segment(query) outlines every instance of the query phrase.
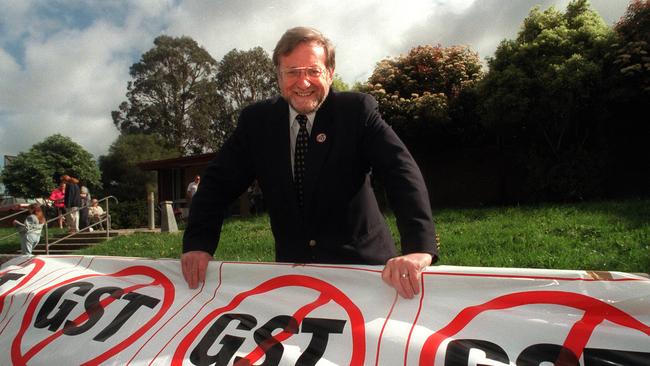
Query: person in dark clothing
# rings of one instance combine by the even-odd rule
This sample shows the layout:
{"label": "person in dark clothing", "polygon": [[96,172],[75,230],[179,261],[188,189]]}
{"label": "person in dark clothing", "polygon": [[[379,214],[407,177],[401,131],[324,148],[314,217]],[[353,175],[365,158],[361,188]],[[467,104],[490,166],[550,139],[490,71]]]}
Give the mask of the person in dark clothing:
{"label": "person in dark clothing", "polygon": [[[191,289],[205,280],[207,267],[217,247],[226,208],[257,179],[263,194],[275,241],[276,260],[281,262],[310,263],[368,264],[383,265],[382,280],[405,298],[411,298],[420,292],[421,271],[437,259],[436,237],[428,194],[421,172],[407,148],[379,114],[377,102],[370,95],[353,92],[336,92],[330,89],[334,75],[334,45],[318,31],[312,28],[298,27],[286,31],[276,46],[273,56],[281,96],[250,105],[241,112],[236,130],[204,172],[200,189],[193,198],[187,227],[184,233],[181,265],[184,277]],[[400,230],[402,254],[398,254],[395,243],[380,211],[370,181],[370,172],[383,181]]]}
{"label": "person in dark clothing", "polygon": [[81,203],[80,189],[78,185],[79,181],[75,178],[68,175],[63,175],[61,179],[66,185],[64,199],[64,205],[66,212],[66,221],[69,233],[74,233],[79,231],[79,210]]}
{"label": "person in dark clothing", "polygon": [[89,225],[89,216],[88,212],[91,201],[91,195],[87,187],[81,183],[79,183],[80,189],[81,204],[79,212],[79,228],[83,230],[85,228]]}

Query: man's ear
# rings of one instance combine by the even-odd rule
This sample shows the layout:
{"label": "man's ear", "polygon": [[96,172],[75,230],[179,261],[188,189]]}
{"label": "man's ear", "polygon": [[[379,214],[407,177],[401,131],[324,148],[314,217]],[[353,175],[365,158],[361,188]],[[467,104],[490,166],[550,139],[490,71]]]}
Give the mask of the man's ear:
{"label": "man's ear", "polygon": [[336,71],[332,68],[333,69],[328,69],[329,79],[329,85],[331,86],[333,82],[334,76],[334,72]]}

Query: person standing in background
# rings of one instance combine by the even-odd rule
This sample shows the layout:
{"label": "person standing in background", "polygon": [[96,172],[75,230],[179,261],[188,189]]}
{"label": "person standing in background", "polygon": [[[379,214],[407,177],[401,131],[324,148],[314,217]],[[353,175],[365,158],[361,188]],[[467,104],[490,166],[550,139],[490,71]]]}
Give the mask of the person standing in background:
{"label": "person standing in background", "polygon": [[196,193],[198,189],[201,179],[200,175],[196,175],[193,181],[189,183],[187,188],[186,195],[186,199],[188,210],[190,206],[192,199]]}
{"label": "person standing in background", "polygon": [[65,174],[62,178],[66,185],[64,200],[64,204],[66,212],[66,221],[69,233],[76,233],[79,229],[79,208],[81,205],[80,189],[78,185],[79,181],[75,178]]}
{"label": "person standing in background", "polygon": [[91,196],[88,188],[80,182],[80,194],[81,204],[79,212],[79,227],[82,229],[86,228],[89,224],[88,215],[88,208],[90,204],[91,200]]}
{"label": "person standing in background", "polygon": [[59,186],[52,191],[49,198],[53,203],[54,206],[57,210],[59,228],[62,229],[63,227],[64,215],[63,217],[64,210],[65,182],[61,179]]}

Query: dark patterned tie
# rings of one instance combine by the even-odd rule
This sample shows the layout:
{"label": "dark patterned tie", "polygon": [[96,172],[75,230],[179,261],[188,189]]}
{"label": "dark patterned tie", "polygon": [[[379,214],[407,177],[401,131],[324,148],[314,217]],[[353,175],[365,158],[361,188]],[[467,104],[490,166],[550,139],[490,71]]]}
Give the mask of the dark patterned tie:
{"label": "dark patterned tie", "polygon": [[303,208],[303,183],[305,171],[305,163],[308,145],[309,134],[306,127],[307,119],[305,115],[300,114],[296,118],[300,126],[296,140],[294,160],[294,181],[296,188],[299,207]]}

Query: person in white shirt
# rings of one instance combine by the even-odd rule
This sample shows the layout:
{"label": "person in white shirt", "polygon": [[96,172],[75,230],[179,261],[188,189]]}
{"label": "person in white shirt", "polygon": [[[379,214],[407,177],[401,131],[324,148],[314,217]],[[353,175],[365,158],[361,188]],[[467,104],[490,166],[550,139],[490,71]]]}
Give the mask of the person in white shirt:
{"label": "person in white shirt", "polygon": [[[98,200],[96,199],[92,199],[91,204],[91,205],[88,209],[89,220],[91,225],[100,222],[104,213],[104,211],[102,207],[98,204]],[[101,222],[96,227],[101,230],[105,230]],[[90,231],[93,231],[91,227]]]}
{"label": "person in white shirt", "polygon": [[189,208],[191,204],[191,201],[193,197],[196,193],[198,189],[200,182],[201,179],[199,175],[194,176],[194,181],[190,182],[187,188],[186,197],[187,207]]}

